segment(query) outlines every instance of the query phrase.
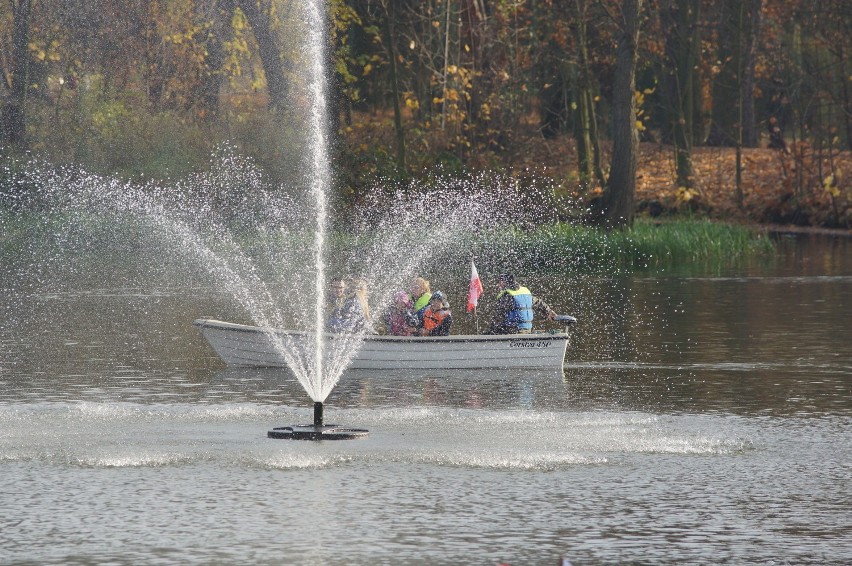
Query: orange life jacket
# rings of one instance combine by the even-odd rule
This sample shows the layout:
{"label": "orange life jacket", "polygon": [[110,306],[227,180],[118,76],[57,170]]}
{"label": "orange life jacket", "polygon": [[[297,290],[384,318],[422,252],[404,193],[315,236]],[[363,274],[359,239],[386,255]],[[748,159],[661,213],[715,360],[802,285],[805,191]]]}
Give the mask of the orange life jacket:
{"label": "orange life jacket", "polygon": [[433,311],[431,305],[425,309],[423,316],[423,328],[430,332],[441,324],[441,323],[450,313],[449,309],[442,308],[436,311]]}

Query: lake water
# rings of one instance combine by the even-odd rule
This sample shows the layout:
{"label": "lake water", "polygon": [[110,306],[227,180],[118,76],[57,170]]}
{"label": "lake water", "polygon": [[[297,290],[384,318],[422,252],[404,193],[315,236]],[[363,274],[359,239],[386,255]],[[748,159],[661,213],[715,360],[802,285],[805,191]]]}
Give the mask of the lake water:
{"label": "lake water", "polygon": [[190,323],[197,317],[240,318],[228,298],[211,286],[174,283],[154,273],[149,287],[129,287],[118,274],[65,267],[63,280],[28,271],[24,278],[6,263],[0,285],[0,564],[396,564],[523,564],[674,563],[844,564],[852,561],[852,245],[847,239],[782,238],[779,259],[724,267],[694,265],[608,277],[569,274],[532,280],[553,305],[578,317],[564,375],[476,373],[419,376],[362,373],[345,375],[325,403],[326,421],[370,429],[367,439],[316,443],[266,439],[270,427],[311,421],[311,401],[292,377],[276,371],[225,369]]}

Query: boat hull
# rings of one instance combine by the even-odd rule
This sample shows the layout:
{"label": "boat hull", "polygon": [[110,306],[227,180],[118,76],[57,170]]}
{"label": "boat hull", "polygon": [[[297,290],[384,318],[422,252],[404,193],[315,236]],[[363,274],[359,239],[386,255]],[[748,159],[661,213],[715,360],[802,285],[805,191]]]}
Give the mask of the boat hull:
{"label": "boat hull", "polygon": [[[562,369],[569,336],[565,332],[553,334],[489,335],[463,335],[440,337],[406,337],[365,335],[349,367],[353,369],[386,370],[427,369]],[[233,367],[287,367],[285,358],[281,351],[281,344],[293,347],[312,339],[311,334],[243,325],[208,319],[199,319],[194,322],[208,342],[227,365]],[[327,334],[327,340],[333,349],[335,340],[352,340],[351,336]]]}

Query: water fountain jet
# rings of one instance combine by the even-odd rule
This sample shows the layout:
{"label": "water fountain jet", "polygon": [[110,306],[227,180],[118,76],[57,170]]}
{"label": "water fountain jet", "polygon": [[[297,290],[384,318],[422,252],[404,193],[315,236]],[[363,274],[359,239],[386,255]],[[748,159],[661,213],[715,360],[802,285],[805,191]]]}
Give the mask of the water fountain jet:
{"label": "water fountain jet", "polygon": [[[325,317],[323,295],[326,278],[325,249],[328,218],[328,204],[327,191],[331,183],[331,173],[329,165],[329,151],[327,139],[326,93],[327,89],[326,8],[324,0],[313,0],[304,4],[308,30],[305,54],[308,61],[308,88],[312,99],[309,121],[308,147],[311,151],[309,167],[310,189],[315,208],[316,227],[313,250],[316,265],[314,282],[315,288],[314,319],[314,357],[313,361],[314,381],[320,384],[325,382],[324,338],[322,332]],[[342,429],[337,425],[323,426],[323,397],[314,401],[314,425],[296,425],[274,429],[268,433],[268,438],[283,438],[316,440],[324,438],[331,439],[355,438],[366,435],[368,431],[361,429]],[[280,435],[288,431],[289,435]]]}

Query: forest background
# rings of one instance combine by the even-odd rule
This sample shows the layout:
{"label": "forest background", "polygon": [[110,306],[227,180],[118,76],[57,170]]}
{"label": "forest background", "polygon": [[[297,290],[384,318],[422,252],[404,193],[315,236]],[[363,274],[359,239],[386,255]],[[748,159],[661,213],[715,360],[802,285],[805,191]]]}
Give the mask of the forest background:
{"label": "forest background", "polygon": [[[631,223],[635,214],[658,216],[679,213],[744,221],[852,228],[852,63],[852,3],[839,0],[328,0],[330,115],[335,174],[341,203],[355,204],[378,179],[400,183],[448,175],[506,174],[523,185],[544,183],[553,195],[579,204],[587,220],[604,219],[611,225]],[[94,172],[130,178],[172,179],[210,166],[223,141],[253,160],[273,182],[285,183],[299,168],[304,151],[296,117],[309,107],[298,87],[305,81],[301,0],[3,0],[0,4],[0,184],[34,156],[56,164],[75,164]]]}

